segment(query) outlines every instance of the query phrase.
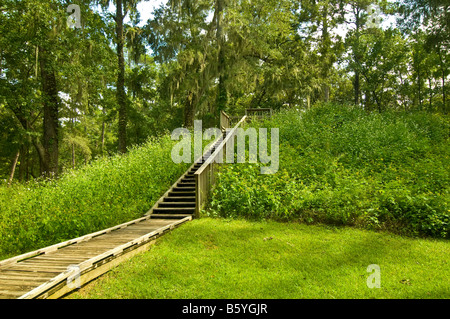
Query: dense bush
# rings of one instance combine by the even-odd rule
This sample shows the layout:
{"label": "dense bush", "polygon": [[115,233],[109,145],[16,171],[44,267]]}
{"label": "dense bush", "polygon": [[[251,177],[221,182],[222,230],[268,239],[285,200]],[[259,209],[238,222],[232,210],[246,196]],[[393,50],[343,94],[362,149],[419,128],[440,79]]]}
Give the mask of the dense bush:
{"label": "dense bush", "polygon": [[0,256],[20,253],[69,239],[119,224],[142,216],[153,204],[187,168],[189,164],[174,164],[170,159],[173,142],[168,135],[160,138],[148,141],[145,145],[131,149],[126,155],[99,159],[81,169],[70,171],[55,181],[30,183],[26,185],[17,185],[9,189],[0,186]]}
{"label": "dense bush", "polygon": [[256,164],[223,165],[207,213],[213,215],[254,218],[268,218],[351,225],[375,229],[389,229],[399,233],[449,238],[450,230],[450,156],[448,119],[426,113],[409,113],[399,112],[369,113],[357,108],[323,104],[303,113],[293,110],[283,111],[274,115],[272,119],[252,124],[256,127],[278,127],[280,131],[280,169],[275,175],[261,175]]}

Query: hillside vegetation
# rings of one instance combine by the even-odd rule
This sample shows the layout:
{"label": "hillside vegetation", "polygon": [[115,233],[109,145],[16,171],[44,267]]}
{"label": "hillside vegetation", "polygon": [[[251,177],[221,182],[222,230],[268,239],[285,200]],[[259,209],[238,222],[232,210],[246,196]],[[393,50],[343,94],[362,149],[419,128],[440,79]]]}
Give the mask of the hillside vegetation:
{"label": "hillside vegetation", "polygon": [[171,150],[175,142],[167,135],[157,139],[152,139],[140,147],[133,148],[125,155],[101,158],[80,169],[69,171],[57,180],[33,182],[8,188],[0,187],[0,259],[9,255],[21,253],[80,236],[84,234],[110,227],[142,216],[179,177],[187,168],[189,164],[175,164],[170,160]]}
{"label": "hillside vegetation", "polygon": [[362,227],[370,229],[386,229],[402,234],[448,238],[450,233],[450,166],[449,123],[448,118],[423,112],[396,112],[392,111],[368,113],[358,108],[333,105],[323,105],[304,112],[293,110],[284,110],[274,115],[272,119],[259,123],[253,122],[252,127],[280,128],[280,170],[274,175],[262,175],[256,164],[223,165],[207,214],[211,216],[242,217],[253,219],[270,219],[311,223],[318,222]]}

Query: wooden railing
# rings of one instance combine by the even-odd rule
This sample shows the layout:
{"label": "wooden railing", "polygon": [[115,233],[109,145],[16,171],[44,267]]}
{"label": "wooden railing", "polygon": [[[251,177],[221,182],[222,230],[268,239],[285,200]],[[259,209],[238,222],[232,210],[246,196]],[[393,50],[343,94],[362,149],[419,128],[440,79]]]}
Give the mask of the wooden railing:
{"label": "wooden railing", "polygon": [[[244,116],[230,131],[228,127],[224,127],[227,133],[225,137],[212,154],[195,173],[196,191],[196,209],[194,217],[198,219],[200,210],[202,209],[209,195],[211,189],[215,182],[215,175],[217,168],[217,164],[225,162],[226,154],[226,146],[229,140],[231,145],[234,145],[233,140],[238,127],[242,125],[248,116]],[[221,112],[221,126],[226,123],[228,125],[230,122],[229,117],[225,112]],[[227,122],[222,122],[222,113],[224,116],[227,120]],[[232,150],[234,153],[234,146]],[[218,159],[222,156],[221,160]]]}
{"label": "wooden railing", "polygon": [[226,129],[231,127],[231,121],[229,116],[223,111],[221,111],[220,114],[220,129],[223,131],[227,130]]}
{"label": "wooden railing", "polygon": [[259,118],[270,117],[272,116],[272,112],[273,112],[271,108],[248,108],[250,109],[246,109],[246,116],[250,118],[255,117]]}

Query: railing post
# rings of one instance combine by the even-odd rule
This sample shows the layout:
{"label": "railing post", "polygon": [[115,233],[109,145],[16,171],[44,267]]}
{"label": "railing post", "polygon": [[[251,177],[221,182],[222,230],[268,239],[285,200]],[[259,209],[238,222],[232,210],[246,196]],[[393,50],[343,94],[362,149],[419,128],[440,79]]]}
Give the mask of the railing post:
{"label": "railing post", "polygon": [[199,218],[199,215],[201,207],[201,196],[202,188],[201,175],[199,175],[195,174],[196,190],[196,201],[194,218]]}

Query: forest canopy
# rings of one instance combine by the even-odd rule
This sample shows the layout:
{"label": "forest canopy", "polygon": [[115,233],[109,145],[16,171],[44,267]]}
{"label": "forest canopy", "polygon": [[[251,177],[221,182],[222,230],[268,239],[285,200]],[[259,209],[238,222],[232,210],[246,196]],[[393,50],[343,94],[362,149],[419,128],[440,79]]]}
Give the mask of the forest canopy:
{"label": "forest canopy", "polygon": [[[80,167],[98,157],[126,152],[131,146],[145,143],[149,137],[157,136],[181,126],[192,127],[194,119],[204,120],[204,127],[217,125],[219,112],[223,110],[232,115],[242,115],[250,107],[269,107],[275,110],[286,108],[311,108],[315,103],[333,102],[345,105],[355,105],[369,112],[399,111],[404,112],[426,111],[431,113],[448,114],[449,46],[450,39],[448,2],[443,0],[197,0],[169,0],[156,6],[149,21],[142,21],[140,8],[143,0],[74,0],[70,1],[2,0],[0,4],[0,179],[2,183],[23,182],[36,178],[57,176],[69,169]],[[71,4],[80,8],[78,25],[71,20],[76,10],[67,10]]]}

